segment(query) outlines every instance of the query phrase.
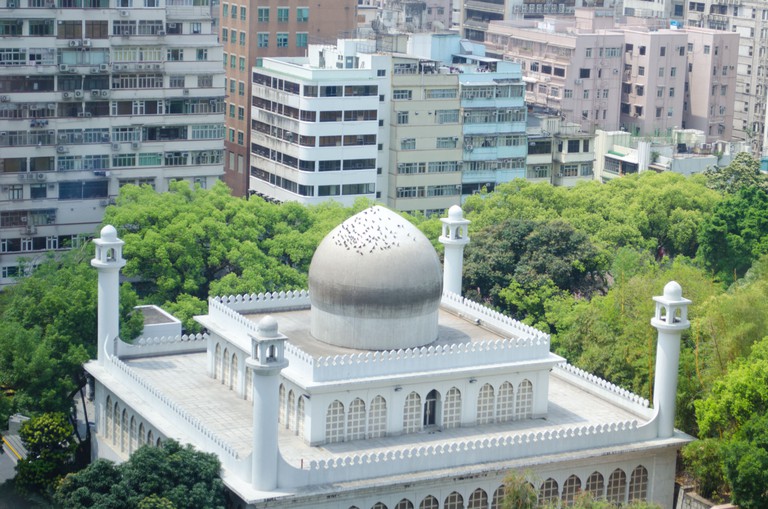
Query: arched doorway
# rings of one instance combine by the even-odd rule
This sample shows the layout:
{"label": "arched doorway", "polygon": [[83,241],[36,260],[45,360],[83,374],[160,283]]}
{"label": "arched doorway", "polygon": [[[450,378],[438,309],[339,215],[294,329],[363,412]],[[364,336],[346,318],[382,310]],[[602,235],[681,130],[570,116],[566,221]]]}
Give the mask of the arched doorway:
{"label": "arched doorway", "polygon": [[433,426],[437,424],[438,420],[437,416],[439,408],[439,403],[440,395],[436,390],[432,390],[427,395],[424,405],[423,423],[424,427]]}

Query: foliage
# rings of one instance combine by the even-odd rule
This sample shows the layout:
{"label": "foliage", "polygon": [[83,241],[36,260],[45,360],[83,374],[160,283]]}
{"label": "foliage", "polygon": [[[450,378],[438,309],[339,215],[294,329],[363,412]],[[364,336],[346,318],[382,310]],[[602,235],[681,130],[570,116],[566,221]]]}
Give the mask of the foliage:
{"label": "foliage", "polygon": [[705,438],[687,444],[682,450],[682,456],[688,471],[695,476],[698,493],[704,497],[710,499],[715,498],[722,501],[721,495],[727,491],[723,467],[723,451],[722,444],[719,439]]}
{"label": "foliage", "polygon": [[193,318],[193,316],[206,314],[208,309],[207,302],[195,296],[187,294],[179,294],[175,302],[171,301],[165,303],[162,307],[163,309],[181,321],[184,333],[190,334],[202,332],[202,327]]}
{"label": "foliage", "polygon": [[722,167],[715,166],[707,168],[704,173],[708,187],[723,193],[732,194],[736,193],[744,188],[755,186],[765,191],[768,191],[768,181],[765,176],[760,172],[760,162],[747,152],[743,152],[736,155],[729,165]]}
{"label": "foliage", "polygon": [[745,509],[758,509],[768,506],[768,415],[758,410],[742,427],[726,446],[725,459],[724,464],[727,478],[731,485],[734,503]]}
{"label": "foliage", "polygon": [[117,466],[105,460],[98,460],[81,471],[65,477],[55,494],[54,501],[58,507],[70,509],[85,509],[95,506],[107,508],[142,509],[219,509],[225,506],[223,483],[219,477],[220,464],[215,455],[197,451],[190,445],[183,446],[172,440],[167,440],[158,447],[144,446],[138,449],[127,462]]}
{"label": "foliage", "polygon": [[[48,257],[28,276],[3,292],[0,304],[0,385],[15,392],[10,405],[0,405],[1,410],[29,414],[52,411],[68,411],[71,405],[68,397],[82,382],[82,363],[95,356],[97,321],[97,272],[88,264],[93,254],[92,245],[70,251],[59,259]],[[132,314],[138,298],[128,285],[124,285],[120,290],[121,336],[129,340],[138,335],[143,325],[140,314]],[[2,413],[0,419],[7,420],[7,415]]]}
{"label": "foliage", "polygon": [[516,472],[510,472],[504,480],[504,496],[501,505],[502,509],[534,509],[538,507],[537,496],[537,492],[531,483],[527,481],[524,475]]}
{"label": "foliage", "polygon": [[68,471],[72,463],[76,446],[73,436],[73,429],[65,414],[61,413],[46,413],[32,418],[23,424],[20,430],[20,437],[28,453],[27,458],[19,461],[16,466],[17,474],[15,479],[16,485],[21,491],[45,493],[51,491],[60,477]]}
{"label": "foliage", "polygon": [[701,243],[698,254],[708,268],[718,275],[722,280],[730,282],[743,275],[753,262],[762,255],[768,253],[768,194],[763,190],[753,186],[739,189],[737,193],[729,196],[716,206],[711,216],[701,226],[699,236]]}

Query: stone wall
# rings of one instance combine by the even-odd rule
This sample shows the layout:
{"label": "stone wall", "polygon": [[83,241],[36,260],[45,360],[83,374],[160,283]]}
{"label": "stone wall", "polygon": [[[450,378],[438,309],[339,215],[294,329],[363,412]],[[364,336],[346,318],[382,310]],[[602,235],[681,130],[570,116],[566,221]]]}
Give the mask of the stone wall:
{"label": "stone wall", "polygon": [[679,489],[675,503],[675,509],[738,509],[738,506],[731,504],[718,504],[707,499],[706,499],[695,492],[693,486],[678,486]]}

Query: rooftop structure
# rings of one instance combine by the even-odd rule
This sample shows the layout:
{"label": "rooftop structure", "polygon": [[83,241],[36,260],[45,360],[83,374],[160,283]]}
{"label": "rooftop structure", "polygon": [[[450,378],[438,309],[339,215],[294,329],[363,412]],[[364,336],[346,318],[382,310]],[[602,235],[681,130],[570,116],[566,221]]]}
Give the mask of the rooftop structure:
{"label": "rooftop structure", "polygon": [[[548,335],[451,292],[461,277],[461,252],[469,240],[461,209],[454,207],[444,221],[440,241],[446,245],[447,261],[442,284],[434,250],[425,237],[397,215],[378,207],[361,212],[328,235],[314,257],[310,291],[211,298],[208,313],[197,318],[207,331],[203,336],[157,339],[143,338],[131,346],[117,339],[117,274],[123,262],[120,243],[111,227],[104,227],[93,264],[99,271],[99,357],[85,366],[95,382],[96,429],[93,450],[96,456],[123,461],[139,446],[172,437],[218,455],[223,465],[222,479],[239,507],[358,508],[417,507],[500,507],[503,481],[510,469],[526,470],[542,501],[569,503],[582,490],[616,503],[647,499],[668,508],[672,505],[676,451],[691,438],[673,429],[680,333],[687,328],[687,301],[676,283],[669,283],[657,301],[652,324],[659,332],[654,404],[570,365],[550,351]],[[384,260],[381,249],[394,258],[414,258],[414,268]],[[435,312],[431,309],[441,286],[446,289]],[[370,289],[388,279],[382,296]]]}

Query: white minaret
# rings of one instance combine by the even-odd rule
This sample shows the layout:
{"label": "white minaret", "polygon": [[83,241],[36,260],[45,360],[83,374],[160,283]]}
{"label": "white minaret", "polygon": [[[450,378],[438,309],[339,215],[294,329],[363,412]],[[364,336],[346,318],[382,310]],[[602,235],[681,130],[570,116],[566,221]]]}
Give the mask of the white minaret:
{"label": "white minaret", "polygon": [[266,316],[259,321],[256,335],[251,335],[252,346],[251,355],[246,361],[246,366],[252,370],[255,376],[252,377],[253,413],[252,485],[259,491],[271,491],[277,487],[277,476],[279,452],[278,447],[279,381],[279,372],[289,364],[284,357],[284,346],[287,338],[278,332],[278,323],[272,316]]}
{"label": "white minaret", "polygon": [[651,325],[657,329],[658,333],[653,401],[654,408],[658,410],[658,437],[667,438],[673,436],[674,426],[681,334],[691,326],[687,318],[687,309],[691,301],[682,297],[682,290],[678,282],[672,281],[665,285],[663,295],[652,298],[656,302],[655,315],[651,320]]}
{"label": "white minaret", "polygon": [[448,213],[448,218],[441,218],[442,226],[442,233],[438,240],[445,246],[444,253],[444,266],[443,291],[461,295],[463,264],[463,255],[464,247],[469,243],[468,228],[470,221],[463,218],[463,211],[458,205],[450,206]]}
{"label": "white minaret", "polygon": [[122,247],[124,242],[117,238],[116,229],[111,225],[105,225],[100,232],[101,237],[93,240],[96,246],[95,255],[90,264],[98,270],[98,314],[97,343],[98,347],[97,360],[103,362],[106,354],[114,355],[114,342],[119,335],[119,273],[121,268],[125,266],[126,262],[122,257]]}

